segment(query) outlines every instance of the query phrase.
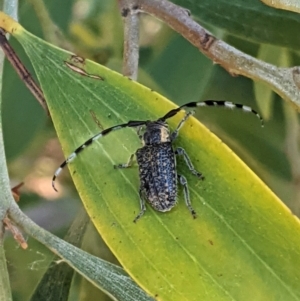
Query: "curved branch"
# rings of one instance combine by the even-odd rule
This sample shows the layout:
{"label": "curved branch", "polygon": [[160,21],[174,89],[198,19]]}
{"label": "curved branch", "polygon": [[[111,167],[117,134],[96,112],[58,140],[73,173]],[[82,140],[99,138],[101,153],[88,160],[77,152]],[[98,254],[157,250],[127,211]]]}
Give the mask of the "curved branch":
{"label": "curved branch", "polygon": [[300,67],[282,68],[264,62],[242,52],[215,37],[208,31],[191,18],[187,10],[172,3],[166,0],[136,0],[137,3],[136,10],[150,14],[164,22],[180,34],[207,56],[215,63],[219,64],[229,72],[235,75],[242,75],[250,78],[254,80],[260,80],[268,85],[284,99],[291,102],[299,111],[300,107]]}
{"label": "curved branch", "polygon": [[123,75],[127,76],[132,79],[136,81],[138,73],[139,49],[139,13],[134,9],[136,5],[134,0],[119,0],[120,11],[123,18],[124,26],[124,39],[123,62]]}

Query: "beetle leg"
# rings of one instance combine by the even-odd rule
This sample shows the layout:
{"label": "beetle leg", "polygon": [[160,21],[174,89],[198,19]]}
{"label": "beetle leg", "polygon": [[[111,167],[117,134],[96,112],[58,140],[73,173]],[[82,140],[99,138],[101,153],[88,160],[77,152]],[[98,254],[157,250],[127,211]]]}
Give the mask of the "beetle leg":
{"label": "beetle leg", "polygon": [[196,112],[192,111],[188,111],[190,112],[187,112],[185,116],[183,118],[178,125],[176,129],[171,135],[170,137],[171,141],[171,142],[175,140],[178,137],[179,131],[184,124],[185,122],[189,117],[190,116],[194,114]]}
{"label": "beetle leg", "polygon": [[146,210],[145,199],[144,201],[143,195],[141,187],[139,190],[140,204],[140,211],[139,213],[135,218],[133,222],[135,223],[142,217]]}
{"label": "beetle leg", "polygon": [[184,149],[180,147],[178,147],[175,151],[175,155],[181,155],[183,156],[187,166],[192,173],[194,175],[200,179],[204,179],[204,176],[199,172],[195,169],[188,155]]}
{"label": "beetle leg", "polygon": [[177,176],[178,178],[179,183],[183,186],[184,191],[184,195],[185,203],[191,214],[192,214],[193,218],[196,218],[196,213],[192,207],[189,194],[188,185],[186,178],[183,176],[178,174]]}
{"label": "beetle leg", "polygon": [[117,169],[127,168],[131,167],[133,162],[134,156],[136,154],[131,154],[131,156],[129,158],[127,163],[122,164],[114,165],[114,168]]}

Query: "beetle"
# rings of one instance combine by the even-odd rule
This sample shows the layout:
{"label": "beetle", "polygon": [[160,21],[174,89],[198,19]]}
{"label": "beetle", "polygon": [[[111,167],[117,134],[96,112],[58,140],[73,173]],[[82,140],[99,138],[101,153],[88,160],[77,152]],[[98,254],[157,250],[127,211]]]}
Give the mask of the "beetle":
{"label": "beetle", "polygon": [[176,156],[183,156],[185,162],[192,174],[200,179],[204,179],[203,175],[195,169],[188,155],[184,149],[180,147],[174,149],[173,144],[175,139],[178,137],[179,131],[189,117],[196,112],[192,110],[187,112],[174,131],[170,131],[168,124],[166,120],[174,116],[184,108],[193,108],[207,106],[220,106],[232,109],[235,108],[255,114],[260,120],[263,127],[263,119],[255,110],[247,106],[226,101],[207,100],[205,101],[187,103],[171,110],[162,117],[155,120],[134,120],[108,128],[93,136],[76,149],[60,166],[56,171],[52,180],[52,187],[57,191],[55,187],[55,181],[65,166],[75,159],[78,154],[95,141],[113,132],[127,127],[132,128],[137,128],[137,133],[143,144],[144,145],[131,155],[127,163],[123,164],[114,165],[114,168],[128,168],[132,165],[135,154],[139,171],[140,186],[139,190],[140,206],[140,211],[133,221],[135,222],[146,212],[146,201],[156,210],[160,212],[170,211],[177,204],[178,181],[183,187],[185,203],[192,216],[196,219],[196,213],[191,204],[189,193],[187,179],[182,175],[177,173],[176,164]]}

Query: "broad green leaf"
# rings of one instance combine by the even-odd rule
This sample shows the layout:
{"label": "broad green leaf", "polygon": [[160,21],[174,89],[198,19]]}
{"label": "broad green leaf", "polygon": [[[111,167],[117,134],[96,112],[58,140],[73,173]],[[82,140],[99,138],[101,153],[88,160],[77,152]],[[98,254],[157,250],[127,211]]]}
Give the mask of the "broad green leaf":
{"label": "broad green leaf", "polygon": [[213,1],[207,0],[188,0],[173,0],[171,1],[190,10],[192,15],[201,21],[223,29],[232,34],[261,43],[267,43],[292,49],[299,49],[300,44],[300,40],[294,37],[298,35],[300,23],[299,15],[296,13],[279,10],[270,7],[257,0],[230,0],[232,1],[218,0]]}
{"label": "broad green leaf", "polygon": [[[138,191],[139,182],[136,166],[129,170],[114,170],[112,164],[123,162],[140,146],[134,130],[128,129],[113,133],[85,150],[70,166],[73,179],[87,211],[101,235],[129,274],[148,292],[159,300],[264,300],[299,300],[300,223],[279,200],[234,153],[195,119],[191,117],[182,129],[176,145],[184,147],[189,154],[196,168],[204,173],[206,180],[201,182],[191,175],[180,159],[178,170],[187,177],[193,206],[198,214],[198,219],[192,219],[186,207],[180,189],[178,206],[168,213],[155,212],[148,206],[144,217],[135,225],[132,221],[139,210]],[[104,80],[83,77],[66,67],[64,60],[70,60],[70,54],[46,43],[32,35],[19,26],[2,22],[1,26],[12,32],[22,45],[30,58],[38,76],[48,102],[54,124],[66,155],[70,154],[73,150],[98,131],[89,113],[92,108],[103,126],[107,127],[133,119],[154,119],[162,115],[175,106],[160,95],[104,67],[87,60],[83,67],[89,73],[101,76]],[[170,127],[174,128],[184,113],[170,120]],[[260,126],[254,116],[246,115],[248,123],[253,118],[253,126]]]}

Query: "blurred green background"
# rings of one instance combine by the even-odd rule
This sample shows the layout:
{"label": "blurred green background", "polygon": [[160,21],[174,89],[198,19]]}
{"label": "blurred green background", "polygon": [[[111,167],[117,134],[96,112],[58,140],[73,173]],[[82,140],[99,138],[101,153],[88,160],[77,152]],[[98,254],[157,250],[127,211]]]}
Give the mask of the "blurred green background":
{"label": "blurred green background", "polygon": [[[214,64],[181,37],[159,21],[149,16],[142,16],[141,20],[139,81],[167,97],[179,105],[187,102],[209,99],[225,100],[248,105],[259,111],[265,119],[265,127],[261,128],[257,119],[250,115],[245,115],[241,112],[210,108],[199,109],[196,115],[204,124],[234,150],[275,193],[299,216],[300,208],[299,169],[300,165],[299,146],[299,125],[297,113],[287,104],[266,88],[256,84],[246,78],[232,76],[219,66]],[[58,195],[51,189],[51,177],[58,166],[64,159],[51,122],[7,62],[5,66],[3,93],[3,111],[5,146],[10,172],[12,186],[24,181],[21,191],[20,207],[37,223],[62,238],[81,205],[67,172],[64,172],[59,181],[63,184]],[[116,1],[102,0],[57,0],[45,1],[45,8],[40,0],[25,0],[20,3],[19,21],[27,30],[59,46],[70,50],[81,56],[96,61],[120,72],[122,64],[123,38],[122,22]],[[300,22],[297,14],[280,11],[265,6],[258,0],[235,0],[228,3],[221,1],[191,1],[177,0],[176,3],[191,10],[192,15],[217,36],[230,44],[247,53],[278,65],[291,66],[299,63],[299,42],[295,41],[295,33],[299,31]],[[15,241],[8,235],[5,242],[14,300],[27,300],[31,294],[48,265],[55,265],[51,253],[32,239],[28,238],[29,248],[25,251],[19,250]],[[88,251],[112,262],[117,262],[99,237],[91,224],[85,234],[83,248]],[[78,276],[74,281],[72,300],[110,300]],[[31,66],[22,49],[15,40],[11,39],[11,44],[28,68],[32,70]],[[48,17],[54,22],[49,28]],[[59,29],[54,33],[53,24]]]}

